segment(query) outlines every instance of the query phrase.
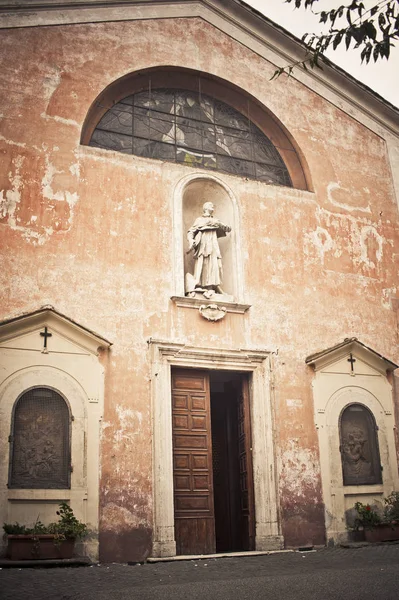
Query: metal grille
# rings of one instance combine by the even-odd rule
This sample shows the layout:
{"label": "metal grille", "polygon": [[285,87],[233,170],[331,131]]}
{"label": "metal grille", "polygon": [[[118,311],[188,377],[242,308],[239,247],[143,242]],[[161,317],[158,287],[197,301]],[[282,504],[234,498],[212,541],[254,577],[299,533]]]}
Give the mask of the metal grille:
{"label": "metal grille", "polygon": [[226,104],[209,96],[181,89],[150,89],[125,98],[108,110],[97,125],[90,142],[91,146],[114,150],[119,152],[187,164],[191,166],[212,169],[259,180],[269,183],[293,186],[286,167],[276,148],[261,130],[252,123],[250,119]]}
{"label": "metal grille", "polygon": [[17,403],[14,411],[11,440],[12,445],[11,450],[9,488],[38,488],[43,489],[70,488],[70,416],[68,407],[64,399],[56,392],[47,388],[35,388],[23,394]]}
{"label": "metal grille", "polygon": [[369,410],[360,404],[352,404],[345,409],[341,416],[340,431],[340,448],[341,454],[344,485],[368,485],[382,483],[382,477],[376,425],[373,416]]}

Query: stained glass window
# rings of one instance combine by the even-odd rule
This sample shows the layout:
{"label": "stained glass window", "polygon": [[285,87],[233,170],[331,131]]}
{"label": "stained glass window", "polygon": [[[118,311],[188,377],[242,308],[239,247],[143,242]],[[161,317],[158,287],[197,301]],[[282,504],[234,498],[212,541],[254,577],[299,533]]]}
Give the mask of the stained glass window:
{"label": "stained glass window", "polygon": [[9,488],[52,489],[70,488],[70,418],[69,409],[64,399],[54,390],[47,388],[34,388],[24,393],[17,402],[14,411],[11,436],[11,450]]}
{"label": "stained glass window", "polygon": [[114,105],[102,117],[92,135],[89,145],[129,154],[181,163],[191,166],[217,170],[274,184],[292,186],[288,171],[277,149],[263,132],[247,117],[228,105],[212,97],[185,90],[175,89],[159,89],[137,93],[129,96]]}
{"label": "stained glass window", "polygon": [[343,476],[343,481],[344,485],[368,485],[382,483],[382,478],[376,425],[372,413],[364,406],[360,404],[351,404],[342,413],[340,424],[340,446]]}

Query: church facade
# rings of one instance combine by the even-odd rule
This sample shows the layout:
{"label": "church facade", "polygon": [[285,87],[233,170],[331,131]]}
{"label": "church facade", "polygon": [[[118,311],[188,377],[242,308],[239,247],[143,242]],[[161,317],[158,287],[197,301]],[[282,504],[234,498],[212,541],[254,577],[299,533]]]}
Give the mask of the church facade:
{"label": "church facade", "polygon": [[319,546],[348,539],[355,501],[381,506],[388,493],[399,490],[397,426],[399,411],[397,374],[399,289],[399,110],[333,65],[271,80],[276,68],[304,56],[302,43],[239,0],[223,0],[62,3],[46,0],[3,4],[1,32],[1,176],[2,296],[0,321],[0,521],[14,522],[52,521],[59,502],[66,500],[91,531],[79,551],[104,562],[140,561],[153,557]]}

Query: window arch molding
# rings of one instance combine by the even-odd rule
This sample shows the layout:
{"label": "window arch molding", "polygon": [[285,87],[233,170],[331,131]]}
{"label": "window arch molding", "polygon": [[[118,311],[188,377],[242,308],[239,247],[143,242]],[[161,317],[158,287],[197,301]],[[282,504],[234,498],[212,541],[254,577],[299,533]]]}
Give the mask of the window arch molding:
{"label": "window arch molding", "polygon": [[[8,488],[13,489],[71,489],[71,430],[72,414],[70,404],[67,398],[52,386],[44,385],[30,387],[23,391],[14,402],[11,415],[9,465]],[[46,396],[58,404],[58,423],[51,422],[51,410],[47,414],[50,419],[49,427],[50,431],[45,432],[45,428],[39,426],[39,431],[29,436],[29,441],[40,443],[34,450],[39,452],[40,464],[35,467],[52,468],[53,473],[37,473],[35,481],[31,481],[32,485],[28,485],[29,478],[25,478],[18,472],[17,463],[18,454],[23,454],[24,450],[19,443],[23,434],[19,426],[21,420],[26,422],[26,407],[29,414],[29,403],[34,404],[36,400],[44,403],[43,412],[46,413],[45,400]],[[31,413],[38,416],[38,411],[32,405]],[[18,418],[21,411],[24,415],[25,419]],[[49,433],[54,433],[54,439],[50,438]],[[29,443],[29,453],[33,446]],[[57,461],[62,463],[57,469]],[[53,457],[55,464],[51,465]],[[47,465],[44,464],[47,457]],[[56,424],[57,429],[53,429]]]}
{"label": "window arch molding", "polygon": [[183,89],[204,94],[223,102],[248,118],[273,143],[285,165],[294,188],[305,190],[312,190],[309,170],[303,155],[292,136],[275,115],[253,96],[227,81],[209,74],[194,70],[169,66],[150,68],[128,74],[110,84],[99,94],[90,107],[84,122],[80,141],[82,145],[88,145],[97,125],[106,112],[121,100],[128,96],[148,90],[149,86],[152,90],[164,88],[173,89]]}

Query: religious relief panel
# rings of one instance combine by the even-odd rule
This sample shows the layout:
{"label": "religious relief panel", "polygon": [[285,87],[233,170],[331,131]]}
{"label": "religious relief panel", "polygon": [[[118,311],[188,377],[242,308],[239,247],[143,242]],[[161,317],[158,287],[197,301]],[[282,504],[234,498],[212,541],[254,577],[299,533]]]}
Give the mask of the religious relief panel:
{"label": "religious relief panel", "polygon": [[373,416],[367,408],[360,404],[352,404],[345,409],[342,414],[340,424],[340,447],[343,475],[343,481],[344,485],[369,485],[382,483],[382,476],[378,443],[376,423]]}
{"label": "religious relief panel", "polygon": [[70,416],[68,407],[64,399],[52,389],[46,388],[35,388],[23,394],[16,404],[13,420],[11,438],[12,449],[11,453],[9,487],[13,488],[54,489],[70,488]]}

